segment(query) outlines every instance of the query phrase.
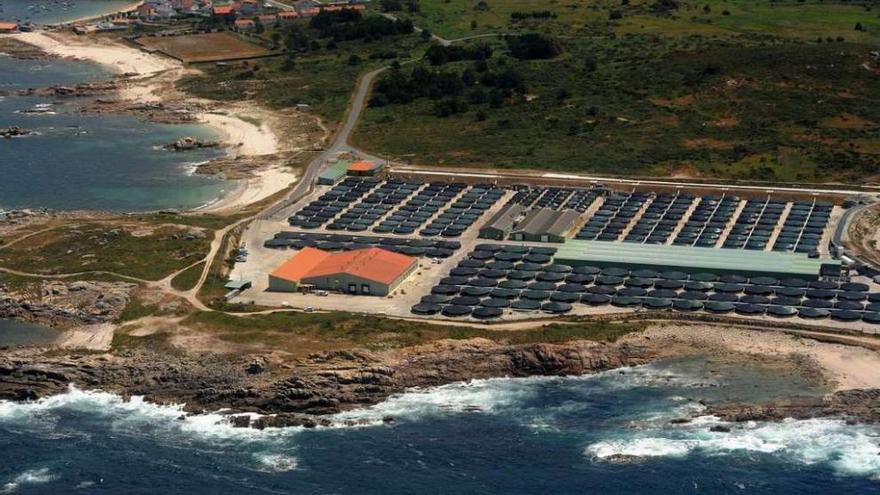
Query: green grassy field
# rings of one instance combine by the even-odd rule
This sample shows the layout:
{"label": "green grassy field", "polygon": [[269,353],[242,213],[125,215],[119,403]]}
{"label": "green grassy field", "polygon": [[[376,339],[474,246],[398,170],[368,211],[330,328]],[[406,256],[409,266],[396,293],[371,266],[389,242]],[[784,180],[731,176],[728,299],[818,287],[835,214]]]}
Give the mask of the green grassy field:
{"label": "green grassy field", "polygon": [[174,289],[182,291],[186,291],[195,287],[205,266],[204,262],[201,262],[181,272],[171,280],[171,284]]}
{"label": "green grassy field", "polygon": [[[874,2],[852,2],[777,0],[725,0],[679,1],[679,8],[668,15],[658,16],[651,9],[654,0],[630,0],[627,6],[616,0],[549,0],[485,0],[486,8],[481,6],[479,0],[420,0],[420,12],[410,15],[415,23],[447,38],[452,39],[488,33],[508,33],[528,29],[559,32],[570,35],[611,29],[619,33],[636,32],[670,35],[705,34],[758,33],[766,35],[810,38],[843,35],[854,41],[875,41],[880,37],[878,9],[866,10],[865,6]],[[511,23],[511,14],[515,12],[532,12],[546,10],[552,12],[556,18]],[[865,33],[854,33],[854,25],[860,22],[867,28]],[[619,12],[622,17],[612,22],[609,18],[612,11]],[[703,11],[708,4],[709,12]]]}
{"label": "green grassy field", "polygon": [[[368,70],[388,64],[395,60],[405,60],[419,54],[425,42],[415,35],[401,35],[370,42],[357,40],[336,42],[335,47],[327,48],[328,40],[317,40],[318,49],[296,54],[293,67],[286,67],[284,58],[265,59],[255,63],[244,64],[240,63],[221,66],[202,66],[204,75],[191,76],[181,81],[181,87],[196,95],[217,100],[239,100],[243,98],[253,98],[271,108],[287,108],[300,104],[306,104],[330,123],[337,123],[344,115],[357,80],[360,75]],[[352,55],[360,60],[353,64]],[[306,30],[306,23],[301,23],[302,29]]]}
{"label": "green grassy field", "polygon": [[149,280],[157,280],[189,265],[206,255],[211,238],[211,233],[199,233],[193,236],[187,228],[172,226],[155,226],[139,224],[129,224],[124,226],[95,223],[87,223],[56,228],[32,237],[0,251],[0,265],[20,271],[41,274],[60,274],[103,271]]}
{"label": "green grassy field", "polygon": [[[880,8],[869,10],[855,2],[735,1],[679,2],[679,9],[662,15],[651,10],[649,1],[613,2],[488,2],[489,10],[474,10],[476,2],[423,0],[414,22],[424,22],[432,31],[452,37],[488,32],[544,32],[557,37],[565,52],[551,60],[518,60],[506,55],[503,41],[486,38],[468,43],[490,42],[497,48],[488,65],[492,69],[512,68],[522,74],[527,91],[511,97],[499,109],[471,103],[465,112],[438,118],[432,98],[368,109],[354,139],[356,144],[379,155],[425,165],[547,169],[617,175],[703,177],[781,182],[839,182],[874,178],[880,164],[880,87],[877,83],[880,64],[871,54],[880,39]],[[511,22],[511,12],[551,9],[556,18]],[[439,69],[461,73],[473,64],[456,61]],[[610,11],[619,11],[619,19],[609,20]]]}
{"label": "green grassy field", "polygon": [[296,312],[285,312],[248,316],[234,316],[213,312],[196,312],[182,321],[181,325],[217,335],[221,340],[235,344],[270,346],[277,349],[284,348],[299,354],[323,350],[359,347],[375,350],[406,347],[442,339],[466,339],[479,337],[510,344],[547,343],[559,343],[578,340],[613,341],[626,334],[644,329],[645,323],[584,322],[548,325],[530,330],[508,331],[405,321],[339,312],[307,314]]}

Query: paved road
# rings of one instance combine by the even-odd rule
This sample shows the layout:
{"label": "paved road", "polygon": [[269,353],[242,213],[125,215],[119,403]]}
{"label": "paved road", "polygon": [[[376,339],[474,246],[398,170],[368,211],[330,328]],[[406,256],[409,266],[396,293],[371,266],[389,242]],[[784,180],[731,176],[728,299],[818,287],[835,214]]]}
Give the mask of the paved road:
{"label": "paved road", "polygon": [[590,182],[609,184],[622,184],[635,186],[642,185],[651,185],[669,187],[707,188],[711,189],[728,190],[753,191],[770,193],[777,192],[785,192],[809,194],[861,195],[879,193],[880,188],[866,185],[864,189],[840,189],[805,187],[791,187],[767,185],[741,185],[725,183],[710,183],[667,180],[641,179],[631,179],[573,174],[521,172],[500,172],[475,170],[471,172],[443,170],[429,167],[422,167],[399,164],[394,163],[392,171],[424,175],[448,175],[452,173],[459,176],[483,179],[489,181],[497,179],[538,180],[542,179],[555,180],[568,180],[581,183]]}
{"label": "paved road", "polygon": [[350,137],[362,114],[368,100],[370,87],[377,76],[388,67],[383,67],[367,73],[358,81],[350,109],[342,126],[337,132],[328,147],[308,164],[302,178],[286,197],[260,214],[259,219],[269,219],[275,217],[280,217],[288,214],[287,209],[311,191],[318,174],[325,164],[332,158],[343,152],[355,152],[364,159],[380,161],[381,159],[355,149],[349,144]]}

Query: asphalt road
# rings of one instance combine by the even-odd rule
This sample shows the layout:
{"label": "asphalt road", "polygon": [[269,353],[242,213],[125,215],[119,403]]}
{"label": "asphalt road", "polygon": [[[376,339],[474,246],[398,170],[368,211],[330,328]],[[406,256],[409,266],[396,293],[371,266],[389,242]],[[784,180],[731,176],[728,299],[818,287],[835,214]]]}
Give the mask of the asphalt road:
{"label": "asphalt road", "polygon": [[355,128],[366,105],[372,84],[376,77],[388,67],[384,67],[367,73],[358,81],[350,109],[342,126],[335,135],[330,145],[307,165],[302,177],[284,199],[267,209],[260,216],[261,220],[288,215],[287,209],[309,193],[318,175],[330,159],[344,152],[355,152],[364,159],[379,161],[380,159],[357,150],[349,144],[350,137]]}

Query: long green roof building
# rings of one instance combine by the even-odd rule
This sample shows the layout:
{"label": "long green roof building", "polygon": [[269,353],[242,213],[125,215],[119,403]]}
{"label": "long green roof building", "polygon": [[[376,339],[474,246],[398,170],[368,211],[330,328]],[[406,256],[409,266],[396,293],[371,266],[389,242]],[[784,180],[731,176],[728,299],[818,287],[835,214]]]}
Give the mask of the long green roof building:
{"label": "long green roof building", "polygon": [[556,250],[555,262],[572,266],[620,267],[634,269],[672,270],[693,273],[737,274],[750,277],[757,276],[787,277],[814,280],[824,276],[839,276],[841,269],[840,261],[828,259],[814,259],[800,253],[713,248],[579,240],[568,240]]}

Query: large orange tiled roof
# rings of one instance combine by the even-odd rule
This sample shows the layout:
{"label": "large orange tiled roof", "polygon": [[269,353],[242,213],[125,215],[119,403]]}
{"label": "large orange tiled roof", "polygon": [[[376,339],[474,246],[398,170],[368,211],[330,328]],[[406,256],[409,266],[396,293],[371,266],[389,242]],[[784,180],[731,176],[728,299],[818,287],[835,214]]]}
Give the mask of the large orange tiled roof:
{"label": "large orange tiled roof", "polygon": [[290,281],[298,282],[303,278],[322,261],[331,255],[331,253],[310,247],[306,247],[270,274],[275,277]]}
{"label": "large orange tiled roof", "polygon": [[416,263],[416,258],[378,248],[373,247],[338,253],[331,253],[312,248],[305,248],[271,274],[276,277],[298,282],[304,279],[327,276],[337,274],[346,274],[373,281],[389,284],[400,277]]}
{"label": "large orange tiled roof", "polygon": [[394,281],[404,273],[416,262],[415,258],[379,248],[367,248],[333,254],[324,260],[308,273],[306,278],[324,276],[340,273],[344,273],[366,279],[388,284]]}

